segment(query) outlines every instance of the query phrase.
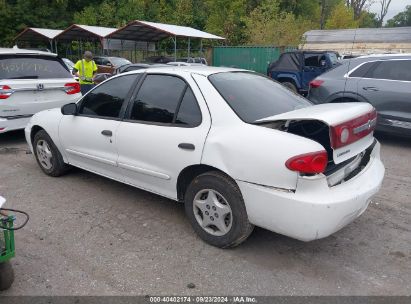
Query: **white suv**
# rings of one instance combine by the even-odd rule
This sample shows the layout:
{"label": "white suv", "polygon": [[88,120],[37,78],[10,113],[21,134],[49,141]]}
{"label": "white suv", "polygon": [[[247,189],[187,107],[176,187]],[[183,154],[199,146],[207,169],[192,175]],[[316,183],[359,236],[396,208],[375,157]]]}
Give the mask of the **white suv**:
{"label": "white suv", "polygon": [[62,106],[64,104],[77,101],[81,96],[79,85],[72,76],[63,61],[55,54],[46,52],[27,50],[12,48],[0,48],[0,133],[20,129],[24,129],[32,115],[43,110]]}

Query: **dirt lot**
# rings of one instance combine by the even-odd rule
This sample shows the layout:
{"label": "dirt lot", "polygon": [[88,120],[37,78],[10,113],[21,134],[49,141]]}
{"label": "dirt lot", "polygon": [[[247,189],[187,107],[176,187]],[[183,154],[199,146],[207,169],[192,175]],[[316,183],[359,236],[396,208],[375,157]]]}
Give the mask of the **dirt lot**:
{"label": "dirt lot", "polygon": [[[23,209],[30,213],[32,221],[22,230],[17,232],[17,257],[13,261],[16,277],[14,287],[3,294],[14,295],[192,295],[411,295],[411,140],[381,138],[383,159],[387,170],[383,187],[368,210],[352,224],[328,238],[308,243],[298,241],[257,228],[247,242],[234,250],[220,250],[205,244],[194,233],[185,217],[183,205],[81,170],[74,170],[64,177],[52,178],[42,174],[31,154],[27,154],[22,131],[8,134],[0,135],[0,194],[8,199],[8,206]],[[194,290],[187,287],[188,283],[195,283]]]}

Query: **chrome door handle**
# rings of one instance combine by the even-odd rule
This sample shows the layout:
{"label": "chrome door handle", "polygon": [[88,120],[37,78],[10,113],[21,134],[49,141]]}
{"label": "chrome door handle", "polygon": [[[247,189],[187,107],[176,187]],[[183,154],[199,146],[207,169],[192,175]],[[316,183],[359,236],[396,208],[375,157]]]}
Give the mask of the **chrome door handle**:
{"label": "chrome door handle", "polygon": [[379,89],[375,87],[363,87],[363,90],[370,91],[379,91]]}
{"label": "chrome door handle", "polygon": [[112,135],[112,131],[108,130],[103,130],[101,133],[102,135],[111,137]]}

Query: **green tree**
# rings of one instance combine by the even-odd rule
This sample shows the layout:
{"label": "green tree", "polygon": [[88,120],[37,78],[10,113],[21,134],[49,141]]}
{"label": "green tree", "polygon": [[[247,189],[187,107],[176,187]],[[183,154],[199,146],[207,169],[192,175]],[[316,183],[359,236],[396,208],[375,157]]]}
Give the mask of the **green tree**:
{"label": "green tree", "polygon": [[359,27],[364,28],[376,28],[380,25],[379,24],[378,18],[376,13],[372,13],[367,11],[363,11],[359,19]]}
{"label": "green tree", "polygon": [[245,19],[246,29],[245,31],[248,44],[284,46],[298,46],[301,42],[302,34],[313,26],[312,22],[306,19],[299,17],[295,17],[295,15],[289,12],[285,12],[280,9],[280,2],[277,0],[264,0],[261,4],[254,9]]}
{"label": "green tree", "polygon": [[354,20],[354,11],[351,7],[347,7],[344,3],[340,3],[335,7],[331,13],[330,17],[327,20],[325,26],[326,29],[337,29],[358,28],[359,26],[359,22],[358,20]]}
{"label": "green tree", "polygon": [[233,45],[245,43],[244,29],[245,25],[243,20],[246,14],[246,0],[206,0],[208,15],[206,23],[206,31],[222,36],[227,38],[227,43]]}
{"label": "green tree", "polygon": [[393,19],[388,20],[386,26],[389,27],[398,27],[411,26],[411,5],[408,5],[404,11],[399,13],[392,18]]}

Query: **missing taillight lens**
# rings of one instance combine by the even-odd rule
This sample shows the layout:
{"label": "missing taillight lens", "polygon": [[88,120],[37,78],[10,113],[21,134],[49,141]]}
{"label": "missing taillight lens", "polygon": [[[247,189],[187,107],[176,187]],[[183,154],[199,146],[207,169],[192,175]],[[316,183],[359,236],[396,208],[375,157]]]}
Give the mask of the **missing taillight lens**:
{"label": "missing taillight lens", "polygon": [[321,151],[299,155],[291,158],[285,164],[288,169],[302,173],[309,174],[314,174],[323,173],[327,166],[328,160],[328,156],[326,151]]}
{"label": "missing taillight lens", "polygon": [[69,83],[65,84],[66,89],[65,90],[66,93],[70,95],[79,93],[81,92],[80,88],[80,84],[77,82],[73,83]]}
{"label": "missing taillight lens", "polygon": [[322,80],[312,80],[309,84],[310,87],[313,88],[318,88],[325,82]]}
{"label": "missing taillight lens", "polygon": [[13,93],[13,90],[7,85],[0,85],[0,99],[5,99],[9,98]]}
{"label": "missing taillight lens", "polygon": [[377,114],[374,108],[373,111],[349,121],[330,128],[330,135],[332,148],[336,149],[350,144],[364,137],[373,132],[376,126],[377,120]]}

